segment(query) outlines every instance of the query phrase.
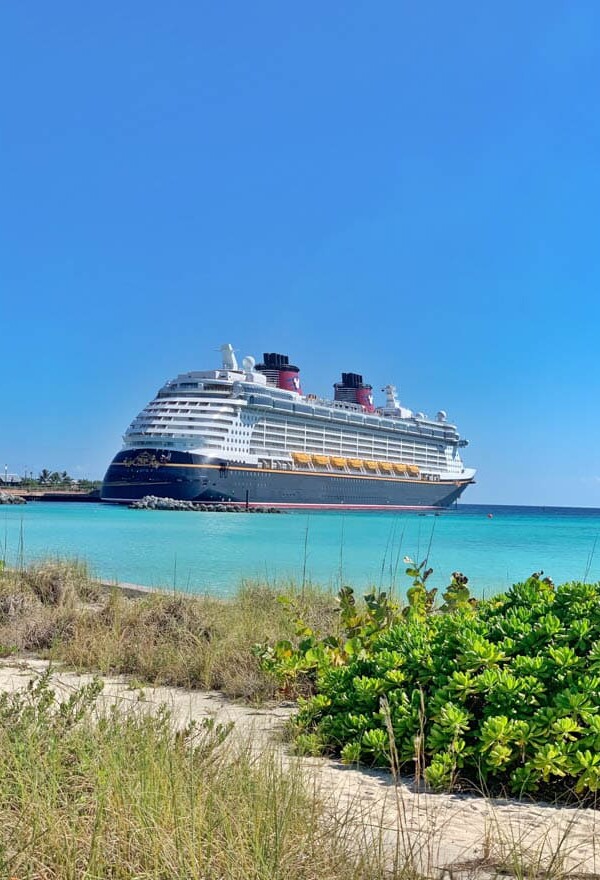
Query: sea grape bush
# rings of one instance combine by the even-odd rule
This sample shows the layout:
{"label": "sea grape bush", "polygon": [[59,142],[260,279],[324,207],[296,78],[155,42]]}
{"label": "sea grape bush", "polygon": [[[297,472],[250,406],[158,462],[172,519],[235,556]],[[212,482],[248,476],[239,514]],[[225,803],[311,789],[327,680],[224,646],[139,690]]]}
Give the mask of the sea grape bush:
{"label": "sea grape bush", "polygon": [[477,602],[470,597],[465,575],[455,573],[439,607],[435,608],[435,591],[426,587],[431,571],[408,560],[407,574],[414,580],[402,609],[383,592],[370,592],[360,609],[350,588],[340,590],[340,635],[323,638],[298,621],[297,644],[285,642],[257,648],[263,667],[276,675],[287,692],[301,678],[305,694],[295,721],[297,748],[313,754],[338,754],[344,762],[390,767],[409,774],[422,767],[427,783],[439,791],[466,785],[485,786],[488,791],[545,796],[562,792],[586,797],[600,788],[600,584],[568,583],[557,588],[539,573],[492,599]]}

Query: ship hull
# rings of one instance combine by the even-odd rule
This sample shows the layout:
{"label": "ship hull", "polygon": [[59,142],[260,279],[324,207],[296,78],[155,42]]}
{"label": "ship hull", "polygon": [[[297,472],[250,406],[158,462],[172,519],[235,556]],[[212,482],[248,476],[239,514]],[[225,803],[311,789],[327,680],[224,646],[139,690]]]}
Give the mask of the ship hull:
{"label": "ship hull", "polygon": [[349,509],[394,509],[445,508],[457,500],[471,480],[442,481],[356,474],[263,468],[225,462],[219,459],[182,452],[131,449],[118,452],[107,471],[101,490],[101,500],[111,503],[129,503],[148,495],[213,504],[248,504],[252,506],[273,506],[281,508]]}

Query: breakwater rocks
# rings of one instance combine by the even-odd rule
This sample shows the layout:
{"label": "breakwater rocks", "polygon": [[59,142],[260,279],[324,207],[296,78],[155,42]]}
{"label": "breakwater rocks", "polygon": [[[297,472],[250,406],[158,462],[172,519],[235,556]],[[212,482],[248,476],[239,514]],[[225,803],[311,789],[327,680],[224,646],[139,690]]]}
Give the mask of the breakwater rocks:
{"label": "breakwater rocks", "polygon": [[0,505],[5,504],[27,504],[26,499],[18,495],[14,495],[10,493],[0,491]]}
{"label": "breakwater rocks", "polygon": [[250,505],[247,507],[243,504],[229,503],[213,504],[188,501],[169,498],[162,498],[150,495],[130,504],[128,509],[143,510],[166,510],[189,511],[220,512],[251,513],[274,513],[279,515],[282,511],[274,507],[259,507]]}

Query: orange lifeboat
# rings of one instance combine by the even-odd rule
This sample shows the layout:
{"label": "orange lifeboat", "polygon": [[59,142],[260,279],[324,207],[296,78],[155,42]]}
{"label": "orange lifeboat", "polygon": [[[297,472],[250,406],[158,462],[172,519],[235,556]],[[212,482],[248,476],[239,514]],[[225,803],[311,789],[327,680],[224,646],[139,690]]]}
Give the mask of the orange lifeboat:
{"label": "orange lifeboat", "polygon": [[379,468],[379,462],[370,460],[366,460],[365,459],[364,464],[367,470],[374,472],[377,472]]}
{"label": "orange lifeboat", "polygon": [[334,467],[342,469],[346,466],[348,460],[344,457],[331,457],[331,463]]}
{"label": "orange lifeboat", "polygon": [[306,464],[310,463],[311,459],[310,454],[301,452],[292,452],[291,454],[293,461],[297,464]]}
{"label": "orange lifeboat", "polygon": [[408,469],[408,466],[402,463],[394,463],[393,467],[394,467],[395,472],[401,474],[406,474]]}
{"label": "orange lifeboat", "polygon": [[321,466],[327,466],[330,461],[329,456],[318,454],[313,454],[312,457],[313,462]]}
{"label": "orange lifeboat", "polygon": [[359,459],[351,458],[347,460],[350,467],[354,469],[362,469],[364,464],[364,463],[362,459]]}

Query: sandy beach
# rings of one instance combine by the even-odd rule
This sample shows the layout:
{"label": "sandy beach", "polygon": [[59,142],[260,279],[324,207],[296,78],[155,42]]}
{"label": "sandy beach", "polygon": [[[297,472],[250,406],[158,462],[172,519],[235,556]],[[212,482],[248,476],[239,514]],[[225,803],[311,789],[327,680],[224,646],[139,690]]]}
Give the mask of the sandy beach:
{"label": "sandy beach", "polygon": [[[230,701],[217,691],[201,691],[170,687],[145,687],[123,676],[104,677],[100,705],[152,712],[167,704],[177,726],[210,718],[222,723],[234,722],[233,736],[242,744],[249,745],[259,753],[269,750],[285,765],[298,761],[309,784],[323,802],[332,821],[341,822],[368,843],[383,849],[391,867],[396,859],[410,857],[416,870],[428,876],[480,877],[511,873],[511,858],[524,855],[531,866],[531,875],[597,876],[600,859],[598,851],[598,812],[592,809],[562,808],[543,803],[527,804],[512,800],[499,800],[463,794],[435,794],[417,790],[411,780],[401,780],[396,784],[390,773],[351,768],[324,758],[301,758],[291,755],[282,735],[285,723],[296,707],[291,703],[258,709]],[[48,669],[48,661],[28,658],[13,658],[0,662],[0,691],[20,690]],[[94,678],[54,667],[53,688],[65,697]]]}

